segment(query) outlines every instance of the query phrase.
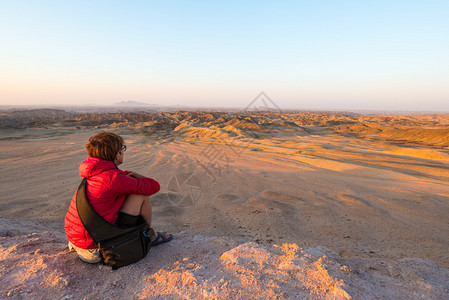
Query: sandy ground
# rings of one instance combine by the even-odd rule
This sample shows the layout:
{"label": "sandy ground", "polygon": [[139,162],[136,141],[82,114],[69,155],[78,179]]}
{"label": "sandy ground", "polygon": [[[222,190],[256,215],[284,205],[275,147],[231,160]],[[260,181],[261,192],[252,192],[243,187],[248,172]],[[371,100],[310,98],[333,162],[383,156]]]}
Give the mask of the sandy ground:
{"label": "sandy ground", "polygon": [[175,233],[176,239],[172,244],[155,247],[144,261],[114,272],[106,267],[81,263],[73,252],[68,252],[63,229],[63,218],[79,181],[77,167],[86,157],[83,143],[98,130],[26,130],[2,133],[0,143],[0,185],[2,193],[0,197],[0,270],[1,298],[11,297],[22,298],[103,298],[110,294],[114,298],[305,298],[449,298],[449,184],[449,150],[419,146],[394,144],[379,140],[360,139],[317,129],[306,132],[295,130],[264,138],[218,138],[180,126],[177,137],[155,139],[120,126],[112,130],[124,136],[128,148],[122,169],[132,170],[159,180],[163,189],[152,198],[154,214],[154,228]]}

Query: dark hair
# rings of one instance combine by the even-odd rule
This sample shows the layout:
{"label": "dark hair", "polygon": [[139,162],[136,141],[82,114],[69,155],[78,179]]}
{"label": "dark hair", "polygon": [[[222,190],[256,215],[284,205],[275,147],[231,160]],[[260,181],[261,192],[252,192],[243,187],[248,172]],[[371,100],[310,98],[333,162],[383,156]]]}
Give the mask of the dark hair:
{"label": "dark hair", "polygon": [[111,161],[114,161],[115,157],[121,150],[124,144],[123,138],[116,134],[106,131],[102,131],[91,137],[86,144],[86,148],[89,156]]}

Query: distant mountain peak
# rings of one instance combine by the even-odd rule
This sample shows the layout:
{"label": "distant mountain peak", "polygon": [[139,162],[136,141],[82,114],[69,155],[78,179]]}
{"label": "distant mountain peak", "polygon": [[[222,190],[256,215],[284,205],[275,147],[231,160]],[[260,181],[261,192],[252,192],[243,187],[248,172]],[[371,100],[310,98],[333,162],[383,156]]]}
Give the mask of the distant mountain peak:
{"label": "distant mountain peak", "polygon": [[147,103],[135,101],[120,101],[122,102],[114,103],[115,106],[132,107],[152,106],[154,106],[154,105]]}

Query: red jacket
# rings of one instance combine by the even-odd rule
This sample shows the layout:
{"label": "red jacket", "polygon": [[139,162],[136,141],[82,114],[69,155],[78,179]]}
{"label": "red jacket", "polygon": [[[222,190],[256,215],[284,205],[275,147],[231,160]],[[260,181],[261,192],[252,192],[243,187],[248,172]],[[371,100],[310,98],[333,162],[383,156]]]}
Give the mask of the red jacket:
{"label": "red jacket", "polygon": [[[158,192],[160,188],[159,184],[156,180],[149,178],[134,178],[127,176],[131,172],[118,169],[114,162],[92,157],[88,157],[79,167],[79,172],[80,176],[86,178],[87,183],[86,192],[87,198],[94,209],[107,221],[114,224],[117,218],[117,214],[128,194],[152,195]],[[85,229],[80,220],[78,214],[76,207],[76,191],[65,217],[65,230],[68,240],[77,247],[84,249],[89,249],[96,248],[97,246]]]}

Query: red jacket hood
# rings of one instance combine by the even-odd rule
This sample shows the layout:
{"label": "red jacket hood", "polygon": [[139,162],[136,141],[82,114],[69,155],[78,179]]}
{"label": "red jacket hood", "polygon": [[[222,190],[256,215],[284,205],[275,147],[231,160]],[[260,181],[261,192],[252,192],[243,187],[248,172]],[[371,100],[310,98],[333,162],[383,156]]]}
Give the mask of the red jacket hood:
{"label": "red jacket hood", "polygon": [[117,169],[117,167],[114,162],[97,158],[93,157],[89,157],[80,165],[79,170],[79,174],[80,176],[85,178],[89,178],[107,170],[110,170]]}

